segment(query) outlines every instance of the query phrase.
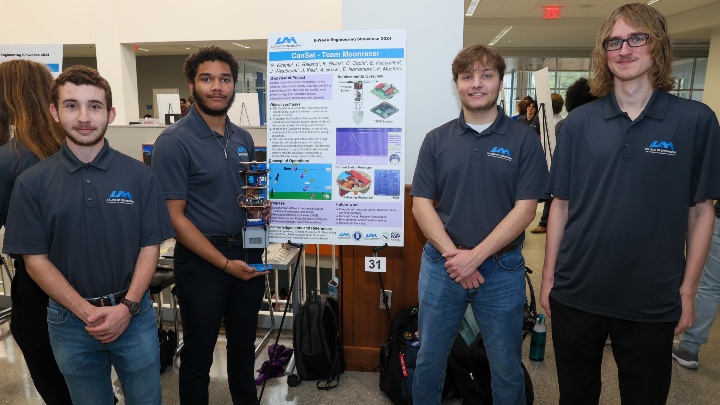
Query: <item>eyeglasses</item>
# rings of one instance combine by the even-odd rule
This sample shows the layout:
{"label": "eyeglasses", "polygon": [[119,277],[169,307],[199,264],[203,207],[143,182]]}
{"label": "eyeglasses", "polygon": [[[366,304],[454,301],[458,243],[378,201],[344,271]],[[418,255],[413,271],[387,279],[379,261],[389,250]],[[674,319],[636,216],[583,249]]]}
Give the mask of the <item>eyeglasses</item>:
{"label": "eyeglasses", "polygon": [[639,47],[643,46],[647,44],[649,38],[649,34],[637,34],[633,35],[626,39],[611,39],[603,42],[603,46],[606,51],[612,51],[621,49],[624,42],[628,42],[627,43],[629,47]]}

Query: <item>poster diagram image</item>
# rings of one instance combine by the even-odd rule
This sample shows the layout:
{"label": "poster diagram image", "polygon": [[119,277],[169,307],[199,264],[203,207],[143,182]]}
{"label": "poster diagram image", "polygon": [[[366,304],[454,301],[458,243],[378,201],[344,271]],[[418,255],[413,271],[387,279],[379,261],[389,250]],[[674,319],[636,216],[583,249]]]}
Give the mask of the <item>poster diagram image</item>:
{"label": "poster diagram image", "polygon": [[393,84],[384,83],[380,83],[374,87],[371,93],[383,100],[387,100],[392,98],[394,96],[399,92]]}
{"label": "poster diagram image", "polygon": [[400,156],[397,154],[394,153],[390,155],[389,159],[389,163],[393,165],[396,165],[400,163]]}
{"label": "poster diagram image", "polygon": [[339,189],[339,194],[340,196],[364,194],[370,189],[372,182],[370,175],[362,171],[356,170],[347,170],[349,171],[344,171],[337,177],[336,182]]}
{"label": "poster diagram image", "polygon": [[290,163],[271,163],[268,178],[268,184],[270,199],[311,200],[330,200],[332,191],[332,169],[330,164]]}
{"label": "poster diagram image", "polygon": [[387,102],[382,102],[382,103],[372,108],[371,111],[385,120],[399,111],[396,107],[391,104]]}
{"label": "poster diagram image", "polygon": [[390,128],[336,128],[336,164],[359,165],[382,165],[387,164],[388,156],[389,134],[398,130]]}
{"label": "poster diagram image", "polygon": [[353,118],[354,122],[358,125],[362,122],[363,118],[363,93],[362,95],[363,89],[363,82],[358,81],[353,84],[354,94],[355,95],[354,100],[354,104],[355,108],[353,112]]}
{"label": "poster diagram image", "polygon": [[375,170],[374,189],[374,194],[380,196],[400,196],[400,170]]}

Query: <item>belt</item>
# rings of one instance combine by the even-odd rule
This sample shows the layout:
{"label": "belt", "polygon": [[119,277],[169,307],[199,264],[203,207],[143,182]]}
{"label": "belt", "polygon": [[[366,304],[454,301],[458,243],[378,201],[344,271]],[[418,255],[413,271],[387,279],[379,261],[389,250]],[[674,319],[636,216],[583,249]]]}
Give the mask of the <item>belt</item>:
{"label": "belt", "polygon": [[[501,249],[494,254],[495,255],[500,255],[513,251],[519,247],[521,245],[517,244],[519,245],[509,245]],[[456,248],[462,250],[472,250],[473,248],[474,247],[470,247],[456,244]]]}
{"label": "belt", "polygon": [[206,237],[210,243],[214,246],[219,247],[223,247],[242,246],[243,242],[241,238],[233,237]]}
{"label": "belt", "polygon": [[93,298],[89,298],[85,300],[92,305],[98,307],[111,306],[120,304],[120,303],[125,296],[128,290],[124,290],[115,294],[111,294],[101,297]]}

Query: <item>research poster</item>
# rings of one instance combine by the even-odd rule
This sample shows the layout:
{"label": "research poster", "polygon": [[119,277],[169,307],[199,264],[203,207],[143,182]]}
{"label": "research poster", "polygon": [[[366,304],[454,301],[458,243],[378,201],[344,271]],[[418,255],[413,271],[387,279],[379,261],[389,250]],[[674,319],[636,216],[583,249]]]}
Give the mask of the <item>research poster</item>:
{"label": "research poster", "polygon": [[267,122],[269,171],[268,178],[268,191],[273,213],[269,231],[270,241],[321,244],[380,246],[403,246],[403,217],[405,176],[406,46],[405,30],[337,31],[270,34],[268,38],[268,91]]}
{"label": "research poster", "polygon": [[35,61],[46,65],[54,78],[58,77],[62,70],[63,48],[63,44],[49,44],[47,45],[0,45],[0,64],[4,61],[15,59],[26,59]]}

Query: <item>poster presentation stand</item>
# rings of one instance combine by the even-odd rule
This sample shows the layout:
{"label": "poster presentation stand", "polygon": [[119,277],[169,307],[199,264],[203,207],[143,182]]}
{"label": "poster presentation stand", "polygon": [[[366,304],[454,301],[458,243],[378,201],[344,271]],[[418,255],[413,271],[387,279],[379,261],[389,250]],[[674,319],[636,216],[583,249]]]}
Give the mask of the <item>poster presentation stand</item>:
{"label": "poster presentation stand", "polygon": [[[385,290],[382,276],[382,272],[378,272],[380,287],[381,292],[383,299],[383,303],[386,311],[388,323],[390,325],[392,321],[391,316],[389,301],[388,295]],[[372,247],[373,257],[376,258],[378,257],[378,252],[383,249],[389,246],[386,244],[382,246],[376,246]]]}
{"label": "poster presentation stand", "polygon": [[268,126],[269,197],[273,202],[273,222],[270,228],[270,242],[281,242],[289,239],[306,244],[351,245],[375,246],[379,244],[402,247],[404,243],[405,126],[406,116],[406,30],[347,30],[343,31],[270,34],[268,38]]}
{"label": "poster presentation stand", "polygon": [[[290,304],[293,296],[297,295],[296,277],[300,264],[300,260],[296,260],[292,273],[288,299],[286,300],[279,328],[278,328],[274,344],[277,349],[280,337]],[[276,349],[273,353],[272,359],[266,362],[264,373],[266,377],[263,383],[258,399],[258,403],[261,403],[262,398],[268,379],[271,365],[275,362],[280,351]],[[301,256],[306,245],[298,243],[293,243],[288,239],[287,244],[300,250],[299,251],[298,255]],[[287,372],[293,372],[295,365],[294,352],[287,366]],[[258,346],[258,349],[262,348],[269,334],[274,330],[272,326]],[[270,309],[272,318],[274,318],[272,310],[273,306],[271,304]],[[288,376],[288,383],[289,385],[291,380]]]}

